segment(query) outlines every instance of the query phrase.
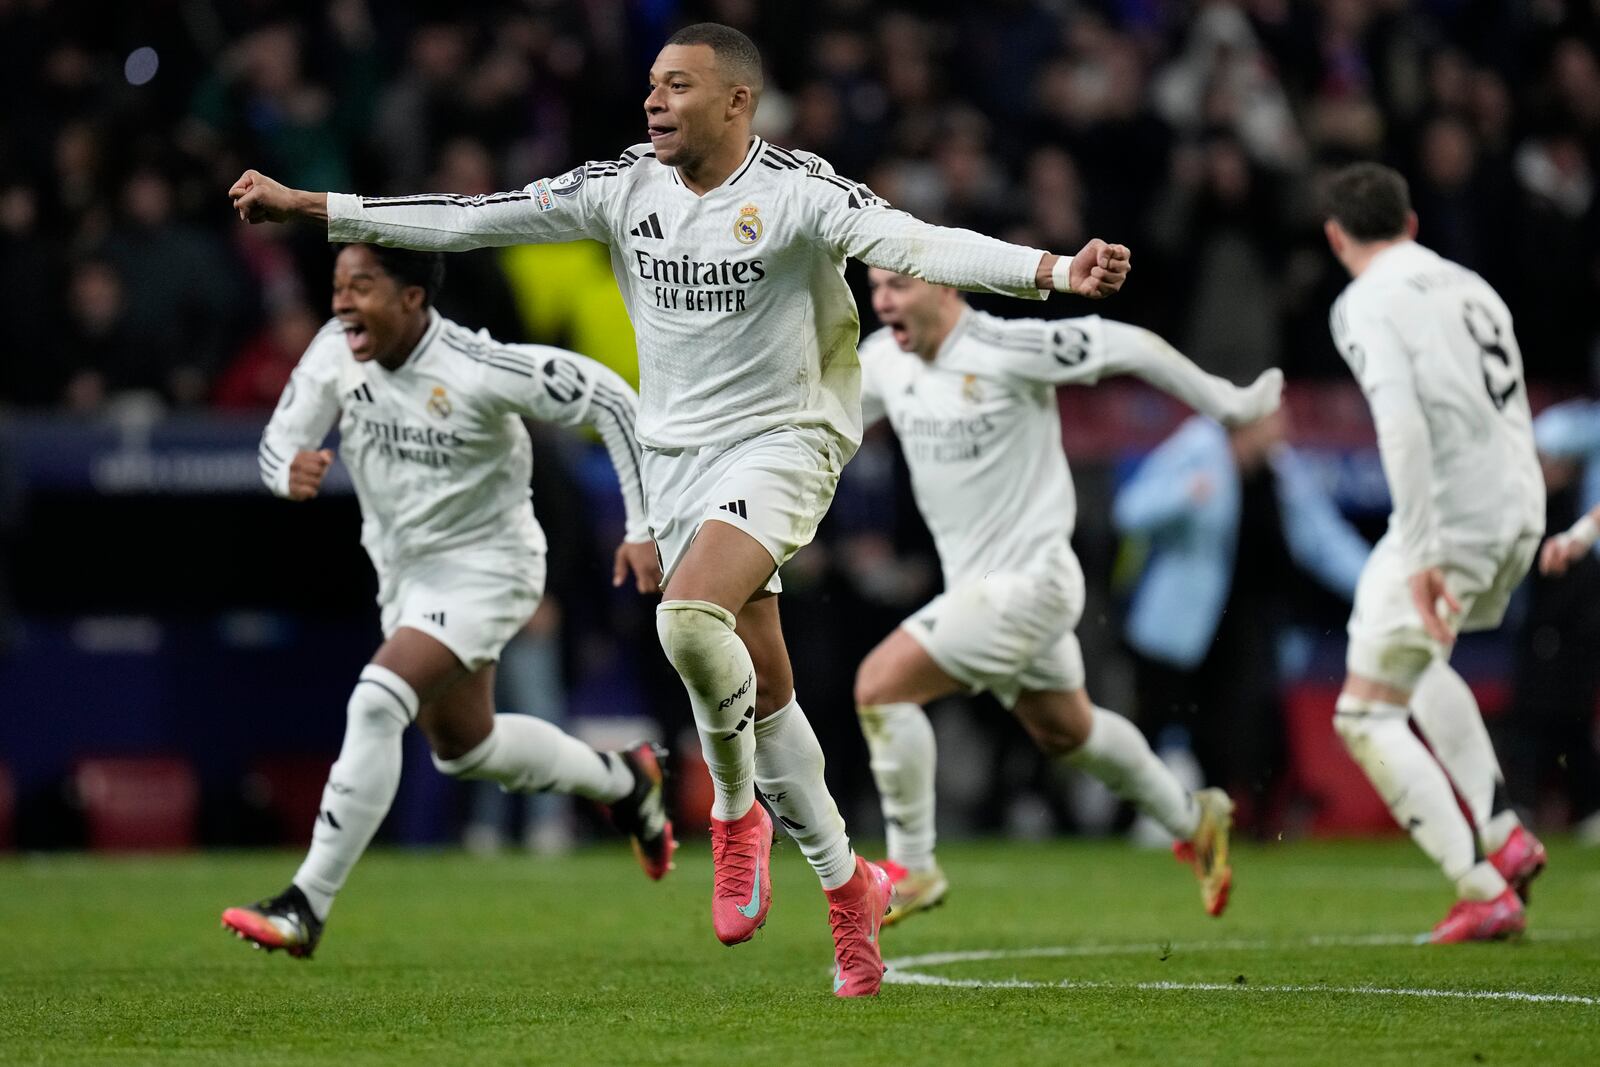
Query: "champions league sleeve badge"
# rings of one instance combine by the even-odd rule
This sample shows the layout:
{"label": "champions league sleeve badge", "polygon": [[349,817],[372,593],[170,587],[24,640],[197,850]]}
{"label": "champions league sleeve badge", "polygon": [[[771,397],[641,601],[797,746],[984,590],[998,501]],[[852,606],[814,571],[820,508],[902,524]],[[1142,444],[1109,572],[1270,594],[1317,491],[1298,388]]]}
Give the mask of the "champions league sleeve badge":
{"label": "champions league sleeve badge", "polygon": [[564,197],[574,195],[582,185],[586,176],[584,167],[580,166],[550,181],[549,186],[550,190],[558,196]]}
{"label": "champions league sleeve badge", "polygon": [[763,226],[758,214],[758,207],[752,204],[747,204],[740,208],[738,217],[733,228],[734,236],[739,243],[746,245],[753,245],[761,238],[763,231]]}

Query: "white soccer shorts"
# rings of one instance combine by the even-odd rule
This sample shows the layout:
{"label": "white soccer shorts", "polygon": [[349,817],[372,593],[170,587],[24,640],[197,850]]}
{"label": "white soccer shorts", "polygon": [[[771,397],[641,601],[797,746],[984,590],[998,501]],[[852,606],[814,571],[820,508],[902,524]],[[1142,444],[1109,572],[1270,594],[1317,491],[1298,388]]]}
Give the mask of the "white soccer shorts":
{"label": "white soccer shorts", "polygon": [[[1387,532],[1374,548],[1360,575],[1348,628],[1347,670],[1354,674],[1407,691],[1412,690],[1433,658],[1444,650],[1426,634],[1411,597],[1408,570],[1397,540]],[[1529,534],[1506,545],[1453,549],[1443,567],[1447,587],[1461,606],[1461,613],[1444,619],[1455,633],[1490,630],[1500,626],[1511,597],[1537,555],[1541,537]]]}
{"label": "white soccer shorts", "polygon": [[547,560],[542,552],[455,550],[406,564],[381,577],[379,598],[382,630],[387,639],[401,626],[419,630],[444,644],[468,670],[475,671],[498,660],[505,645],[531,619],[543,594]]}
{"label": "white soccer shorts", "polygon": [[996,571],[960,582],[925,605],[901,625],[943,670],[974,693],[990,691],[1009,711],[1023,692],[1066,692],[1084,688],[1085,674],[1081,648],[1074,632],[1083,609],[1085,593],[1082,570],[1069,544],[1063,542],[1027,571]]}
{"label": "white soccer shorts", "polygon": [[844,443],[830,431],[818,426],[771,430],[729,446],[694,449],[642,450],[641,470],[649,526],[660,553],[664,586],[672,578],[704,520],[715,519],[731,524],[757,540],[774,559],[774,570],[765,587],[771,593],[781,592],[778,569],[811,540],[832,501],[846,457]]}

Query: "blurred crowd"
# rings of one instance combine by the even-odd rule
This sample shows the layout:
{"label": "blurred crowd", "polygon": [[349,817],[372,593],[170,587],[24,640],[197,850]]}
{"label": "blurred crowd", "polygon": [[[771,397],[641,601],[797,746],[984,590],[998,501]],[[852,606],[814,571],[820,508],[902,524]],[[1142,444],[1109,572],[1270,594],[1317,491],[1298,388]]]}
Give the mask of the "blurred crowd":
{"label": "blurred crowd", "polygon": [[[1320,175],[1354,158],[1381,158],[1409,175],[1425,243],[1484,274],[1512,305],[1530,378],[1544,395],[1585,391],[1600,381],[1600,6],[1561,0],[992,0],[988,2],[545,0],[454,5],[433,0],[144,0],[87,9],[64,0],[0,0],[0,326],[0,412],[266,411],[327,312],[332,254],[316,229],[240,225],[224,192],[247,166],[302,188],[388,193],[432,190],[476,194],[517,187],[640,142],[649,61],[674,27],[703,18],[740,26],[762,46],[769,70],[757,128],[777,143],[810,150],[915,215],[1059,251],[1097,235],[1132,245],[1137,269],[1126,292],[1096,310],[1158,330],[1207,368],[1241,381],[1274,364],[1296,379],[1348,379],[1327,335],[1327,308],[1345,280],[1323,243],[1315,198]],[[1076,546],[1091,584],[1081,634],[1095,691],[1139,715],[1166,752],[1194,750],[1204,772],[1255,806],[1257,832],[1296,822],[1282,801],[1295,718],[1280,706],[1282,679],[1333,677],[1349,585],[1364,545],[1284,447],[1280,420],[1253,437],[1190,424],[1156,454],[1204,466],[1200,479],[1134,476],[1119,504],[1115,443],[1074,459],[1082,504]],[[787,628],[817,720],[835,790],[871,824],[864,750],[850,708],[853,665],[937,585],[937,570],[891,443],[877,435],[855,457],[819,540],[785,570]],[[619,651],[654,644],[647,604],[605,598],[600,539],[577,508],[540,507],[552,543],[552,612],[515,650],[518,705],[554,715],[580,680],[637,685],[600,698],[610,711],[637,705],[675,737],[686,724],[680,685],[661,658]],[[1505,678],[1519,805],[1536,808],[1544,779],[1570,777],[1563,818],[1600,810],[1593,728],[1600,561],[1562,588],[1534,581],[1528,611],[1488,675]],[[500,339],[569,345],[636,379],[632,334],[602,248],[584,244],[453,255],[440,311]],[[982,703],[975,714],[935,716],[942,746],[974,755],[941,767],[942,817],[953,830],[1096,826],[1093,798],[1071,797],[1007,717]],[[84,524],[74,502],[40,498],[16,574],[23,611],[160,609],[128,575],[194,573],[166,510],[96,499],[95,525],[123,523],[131,553],[91,572],[59,566],[53,539]],[[1600,497],[1600,411],[1588,410],[1552,468],[1552,530]],[[369,613],[370,592],[342,590],[353,567],[332,557],[308,573],[195,595],[297,610],[306,591]],[[1140,484],[1168,494],[1198,529],[1237,531],[1239,550],[1170,553],[1136,521]],[[582,450],[542,436],[536,499],[576,498]],[[283,528],[210,510],[204,522],[239,530],[238,558],[273,561]],[[1223,595],[1202,611],[1180,587],[1176,608],[1154,596],[1163,567],[1181,588],[1201,571]],[[1001,314],[1075,315],[1082,305],[978,302]],[[1331,695],[1311,692],[1306,719],[1324,742]],[[485,808],[473,821],[491,841],[506,813]],[[1285,638],[1311,634],[1326,664]],[[0,462],[0,536],[10,514]],[[1238,620],[1270,619],[1271,642]],[[242,517],[251,501],[206,502]]]}
{"label": "blurred crowd", "polygon": [[[0,94],[12,104],[0,129],[1,404],[92,411],[125,398],[177,408],[269,406],[325,311],[329,253],[316,234],[238,225],[223,192],[247,165],[301,187],[378,193],[432,189],[474,193],[518,186],[641,140],[647,63],[673,26],[704,16],[745,28],[764,48],[770,73],[758,125],[773,141],[812,150],[916,215],[1066,251],[1096,234],[1134,247],[1137,278],[1110,312],[1160,330],[1206,366],[1241,378],[1273,363],[1300,377],[1343,373],[1326,337],[1326,306],[1342,282],[1321,244],[1314,195],[1319,172],[1353,158],[1384,158],[1410,175],[1426,243],[1483,273],[1511,302],[1533,378],[1578,385],[1590,381],[1600,323],[1600,248],[1595,201],[1600,155],[1600,18],[1593,4],[1555,0],[1234,0],[1230,2],[995,0],[981,5],[831,0],[802,4],[657,0],[533,0],[465,5],[428,1],[142,0],[93,10],[61,0],[0,0]],[[510,340],[593,342],[625,366],[630,336],[599,259],[529,261],[489,252],[455,262],[444,310]]]}

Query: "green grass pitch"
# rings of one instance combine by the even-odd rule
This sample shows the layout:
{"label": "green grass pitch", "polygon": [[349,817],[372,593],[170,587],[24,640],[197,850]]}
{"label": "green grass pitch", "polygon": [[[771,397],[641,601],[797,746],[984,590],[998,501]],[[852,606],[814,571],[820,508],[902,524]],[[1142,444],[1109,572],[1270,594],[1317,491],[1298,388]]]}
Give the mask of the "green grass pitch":
{"label": "green grass pitch", "polygon": [[[887,958],[947,956],[897,970],[903,983],[886,985],[880,999],[839,1003],[830,994],[831,951],[821,891],[792,846],[774,853],[774,910],[756,941],[730,950],[714,942],[709,921],[709,855],[702,844],[683,849],[677,870],[662,884],[646,883],[624,849],[604,846],[565,859],[375,852],[356,869],[313,962],[255,952],[218,929],[222,907],[279,890],[299,858],[288,854],[217,854],[170,858],[25,857],[0,862],[0,1064],[577,1064],[861,1064],[1274,1063],[1600,1063],[1600,852],[1560,846],[1535,895],[1530,934],[1522,943],[1429,948],[1402,942],[1440,917],[1450,901],[1444,883],[1406,841],[1369,843],[1236,846],[1234,902],[1222,921],[1202,915],[1191,877],[1168,857],[1115,843],[968,844],[941,851],[953,887],[948,905],[884,933]],[[1448,994],[1513,993],[1497,1000]]]}

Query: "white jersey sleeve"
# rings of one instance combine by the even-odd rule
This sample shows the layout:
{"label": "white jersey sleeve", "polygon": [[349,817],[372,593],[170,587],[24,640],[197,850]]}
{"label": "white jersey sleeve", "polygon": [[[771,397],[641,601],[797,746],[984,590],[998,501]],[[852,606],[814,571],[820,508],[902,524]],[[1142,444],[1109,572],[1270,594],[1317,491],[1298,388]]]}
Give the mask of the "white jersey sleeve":
{"label": "white jersey sleeve", "polygon": [[876,362],[871,355],[883,345],[895,346],[886,330],[880,330],[863,339],[858,347],[861,367],[861,396],[862,426],[864,430],[887,416],[887,408],[883,392],[884,386],[875,370]]}
{"label": "white jersey sleeve", "polygon": [[1012,244],[965,229],[929,224],[891,206],[864,185],[838,176],[820,157],[809,157],[801,194],[802,207],[809,213],[808,225],[820,243],[837,256],[854,258],[868,265],[924,279],[934,284],[1029,299],[1044,299],[1050,292],[1036,288],[1036,272],[1044,251]]}
{"label": "white jersey sleeve", "polygon": [[1091,316],[1052,321],[1032,319],[1003,320],[990,316],[970,315],[966,326],[974,340],[983,342],[983,348],[957,348],[949,364],[977,374],[1000,375],[1028,383],[1092,385],[1106,377],[1122,375],[1135,376],[1209,416],[1230,425],[1259,418],[1277,405],[1273,389],[1244,389],[1201,369],[1158,335],[1146,329]]}
{"label": "white jersey sleeve", "polygon": [[1433,453],[1428,421],[1418,393],[1412,360],[1396,323],[1387,314],[1365,302],[1340,298],[1329,317],[1335,343],[1367,397],[1374,422],[1382,464],[1389,487],[1393,506],[1392,526],[1398,537],[1410,574],[1441,564],[1443,555],[1432,485]]}
{"label": "white jersey sleeve", "polygon": [[649,540],[640,470],[640,448],[636,436],[638,396],[621,376],[591,358],[559,348],[537,345],[499,345],[482,332],[474,338],[483,346],[480,358],[509,373],[486,378],[496,403],[508,412],[558,425],[592,427],[600,436],[608,452],[621,489],[625,514],[625,539],[633,543]]}
{"label": "white jersey sleeve", "polygon": [[258,452],[258,467],[264,484],[278,497],[288,498],[290,467],[297,452],[318,449],[339,417],[338,361],[347,350],[338,322],[330,322],[323,327],[297,364],[263,433]]}
{"label": "white jersey sleeve", "polygon": [[388,197],[365,197],[331,192],[328,197],[328,234],[330,241],[367,242],[422,250],[459,251],[483,247],[593,239],[608,244],[612,241],[611,215],[623,172],[644,157],[645,151],[635,146],[614,161],[589,161],[556,178],[540,179],[519,190],[476,196],[435,193]]}

